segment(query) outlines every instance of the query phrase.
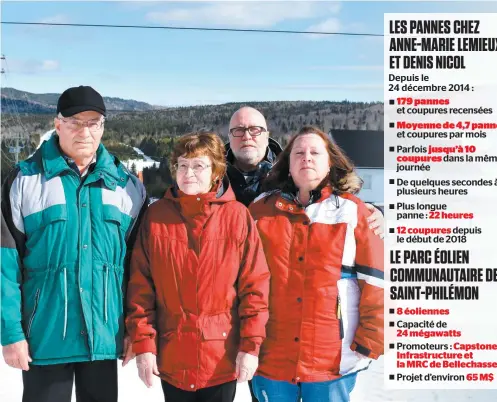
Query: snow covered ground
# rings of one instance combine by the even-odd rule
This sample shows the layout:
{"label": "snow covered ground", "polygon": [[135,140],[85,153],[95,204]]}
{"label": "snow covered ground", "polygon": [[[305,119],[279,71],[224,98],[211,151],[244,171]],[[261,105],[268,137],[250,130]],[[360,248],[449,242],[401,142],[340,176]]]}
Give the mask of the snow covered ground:
{"label": "snow covered ground", "polygon": [[136,147],[133,147],[134,151],[140,155],[142,155],[144,158],[146,162],[156,162],[153,159],[143,153],[143,151]]}
{"label": "snow covered ground", "polygon": [[131,168],[134,163],[137,172],[143,171],[144,168],[149,168],[153,166],[157,168],[160,166],[160,162],[152,161],[147,161],[140,159],[131,159],[124,161],[120,161],[127,167],[125,168],[131,169]]}
{"label": "snow covered ground", "polygon": [[[385,390],[383,383],[383,366],[381,358],[378,362],[374,362],[367,371],[359,374],[357,384],[352,394],[351,402],[465,402],[469,401],[480,402],[497,402],[497,391],[486,391],[452,390],[448,391],[432,390],[407,391],[397,390]],[[137,398],[143,401],[151,402],[164,400],[158,379],[153,388],[147,389],[138,378],[135,364],[133,360],[126,368],[120,368],[119,383],[119,402],[136,402]],[[0,357],[0,402],[21,402],[22,386],[21,372],[7,366]],[[250,402],[249,386],[245,383],[238,385],[235,402]]]}
{"label": "snow covered ground", "polygon": [[143,171],[144,168],[156,167],[157,169],[160,165],[160,162],[158,162],[154,160],[148,156],[143,153],[139,148],[133,147],[134,151],[138,154],[142,156],[143,156],[144,159],[131,159],[126,161],[122,161],[123,164],[129,169],[131,169],[131,167],[134,163],[137,172]]}

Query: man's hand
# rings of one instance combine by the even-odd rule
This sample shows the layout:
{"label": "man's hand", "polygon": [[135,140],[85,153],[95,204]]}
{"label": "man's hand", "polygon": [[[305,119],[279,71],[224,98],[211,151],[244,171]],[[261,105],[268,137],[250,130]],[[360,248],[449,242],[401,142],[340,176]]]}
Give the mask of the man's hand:
{"label": "man's hand", "polygon": [[124,338],[123,345],[123,354],[121,357],[123,360],[122,367],[126,366],[128,362],[132,360],[136,357],[135,353],[133,353],[132,348],[132,344],[131,340],[129,336],[125,336]]}
{"label": "man's hand", "polygon": [[29,371],[29,363],[33,361],[29,354],[29,349],[28,344],[26,340],[20,341],[3,347],[3,356],[6,363],[11,367]]}
{"label": "man's hand", "polygon": [[151,388],[153,385],[153,377],[154,375],[158,376],[159,374],[156,355],[150,352],[149,352],[138,355],[136,359],[137,368],[138,368],[139,377],[148,388]]}
{"label": "man's hand", "polygon": [[236,359],[236,372],[237,382],[241,383],[242,382],[252,380],[253,376],[257,369],[258,365],[258,357],[244,352],[239,352]]}
{"label": "man's hand", "polygon": [[368,227],[373,231],[375,235],[378,235],[382,240],[384,237],[384,219],[383,215],[380,210],[377,209],[374,205],[366,203],[366,207],[373,213],[367,218],[367,220],[370,226]]}

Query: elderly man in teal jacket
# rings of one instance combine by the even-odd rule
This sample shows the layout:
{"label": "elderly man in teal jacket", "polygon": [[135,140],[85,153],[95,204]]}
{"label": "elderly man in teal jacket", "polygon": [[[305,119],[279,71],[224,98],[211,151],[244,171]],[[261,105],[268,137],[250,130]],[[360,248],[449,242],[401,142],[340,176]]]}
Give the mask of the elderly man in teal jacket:
{"label": "elderly man in teal jacket", "polygon": [[146,192],[141,182],[101,145],[106,111],[103,99],[92,87],[80,86],[67,89],[59,98],[55,123],[56,133],[37,150],[33,156],[17,165],[2,187],[1,214],[1,339],[4,359],[9,366],[23,370],[23,402],[70,402],[74,381],[78,402],[117,402],[117,358],[124,358],[123,365],[133,357],[125,336],[123,299],[126,287],[128,253],[141,215],[147,204]]}

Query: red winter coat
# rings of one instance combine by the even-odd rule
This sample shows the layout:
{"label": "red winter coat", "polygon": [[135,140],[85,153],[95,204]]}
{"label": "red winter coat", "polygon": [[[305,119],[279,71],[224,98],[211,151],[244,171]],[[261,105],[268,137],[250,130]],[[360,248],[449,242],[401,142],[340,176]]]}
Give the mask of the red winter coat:
{"label": "red winter coat", "polygon": [[196,196],[182,194],[170,189],[163,198],[150,206],[144,218],[132,255],[130,280],[128,287],[128,312],[126,323],[136,354],[151,352],[158,356],[158,368],[162,379],[180,389],[194,391],[234,380],[236,354],[241,351],[256,355],[265,336],[265,327],[268,317],[269,272],[256,226],[247,208],[236,200],[233,192],[226,179],[226,192],[217,195],[213,192]]}
{"label": "red winter coat", "polygon": [[280,192],[263,195],[249,207],[256,222],[264,247],[271,274],[270,305],[270,315],[266,330],[267,336],[262,346],[258,374],[276,380],[291,382],[313,382],[334,380],[341,376],[368,367],[371,358],[375,359],[383,354],[384,293],[383,288],[383,241],[369,229],[366,217],[371,214],[363,202],[351,194],[334,195],[328,186],[322,190],[320,199],[303,209],[296,204],[292,196]]}

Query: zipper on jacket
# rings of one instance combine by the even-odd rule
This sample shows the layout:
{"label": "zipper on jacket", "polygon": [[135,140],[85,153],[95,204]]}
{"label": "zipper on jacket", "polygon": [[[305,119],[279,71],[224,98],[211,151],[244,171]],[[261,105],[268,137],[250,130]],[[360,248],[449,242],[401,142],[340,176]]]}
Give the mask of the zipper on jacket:
{"label": "zipper on jacket", "polygon": [[63,338],[65,341],[67,326],[68,304],[67,299],[67,272],[66,268],[63,269],[64,277],[64,323],[63,334]]}
{"label": "zipper on jacket", "polygon": [[40,292],[40,288],[39,290],[38,288],[35,294],[35,299],[33,311],[30,318],[28,326],[27,334],[27,338],[31,337],[30,336],[31,328],[33,320],[35,316],[38,304]]}
{"label": "zipper on jacket", "polygon": [[107,295],[108,277],[108,266],[106,265],[104,265],[105,279],[104,282],[104,320],[106,324],[107,322]]}
{"label": "zipper on jacket", "polygon": [[340,339],[343,339],[344,337],[344,332],[342,315],[341,306],[340,296],[338,294],[337,307],[337,317],[339,321],[339,331]]}

